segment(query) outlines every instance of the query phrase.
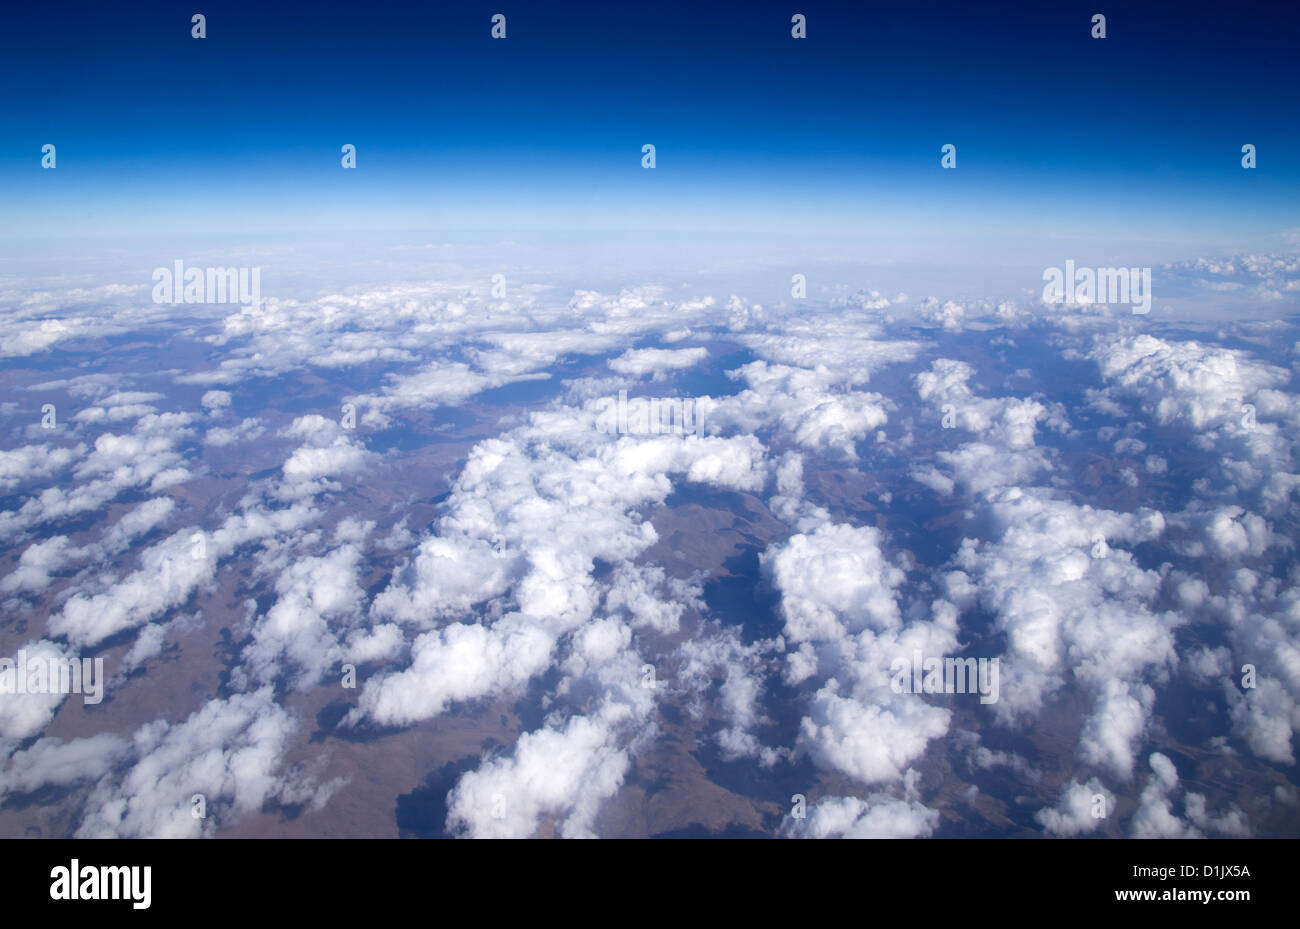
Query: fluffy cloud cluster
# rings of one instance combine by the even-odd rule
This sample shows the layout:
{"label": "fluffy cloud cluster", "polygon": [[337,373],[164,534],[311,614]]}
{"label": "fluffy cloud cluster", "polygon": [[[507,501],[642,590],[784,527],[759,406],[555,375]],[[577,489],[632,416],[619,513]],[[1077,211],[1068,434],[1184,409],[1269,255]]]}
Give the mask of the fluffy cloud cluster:
{"label": "fluffy cloud cluster", "polygon": [[301,769],[282,770],[283,756],[298,723],[273,700],[269,687],[255,692],[210,701],[182,722],[170,723],[163,718],[141,726],[130,739],[106,733],[75,740],[44,739],[9,756],[1,783],[5,792],[24,793],[48,785],[92,784],[76,835],[82,838],[140,837],[171,838],[209,836],[238,817],[257,812],[269,801],[322,806],[340,783],[317,784]]}
{"label": "fluffy cloud cluster", "polygon": [[[512,282],[505,297],[477,279],[447,279],[226,309],[207,342],[212,368],[165,373],[192,392],[191,409],[163,413],[168,393],[104,371],[35,386],[86,401],[52,437],[27,424],[0,458],[0,490],[41,488],[0,516],[0,535],[16,543],[0,590],[27,621],[48,620],[28,649],[123,646],[115,680],[124,685],[210,610],[174,612],[217,584],[223,564],[248,557],[252,587],[225,697],[185,718],[82,739],[38,738],[62,707],[61,697],[0,703],[5,790],[78,787],[82,835],[207,835],[273,803],[323,803],[330,792],[283,765],[300,732],[274,693],[319,688],[343,662],[367,666],[345,726],[411,726],[471,701],[529,697],[527,732],[462,775],[447,798],[448,830],[469,836],[593,835],[667,718],[683,720],[717,759],[814,772],[807,817],[788,816],[779,829],[787,836],[926,836],[941,826],[918,787],[950,746],[971,774],[1010,772],[1037,791],[1037,824],[1050,835],[1096,832],[1096,799],[1136,801],[1133,835],[1245,835],[1251,829],[1240,809],[1211,815],[1205,795],[1182,791],[1171,760],[1150,750],[1158,691],[1175,675],[1225,707],[1232,735],[1267,763],[1293,764],[1292,736],[1300,722],[1300,577],[1289,565],[1297,477],[1291,441],[1300,419],[1287,368],[1242,350],[1145,334],[1099,319],[1034,328],[1011,304],[930,298],[903,324],[876,291],[788,314],[741,299],[669,300],[663,287],[560,295]],[[654,528],[667,503],[704,491],[739,500],[733,534],[755,549],[781,628],[764,639],[707,612],[704,574]],[[666,383],[728,354],[727,340],[748,353],[717,396],[697,399],[707,411],[705,435],[609,435],[597,428],[598,405],[630,378]],[[431,530],[416,536],[419,491],[347,495],[403,456],[373,430],[402,425],[418,436],[432,410],[454,405],[476,426]],[[890,667],[897,658],[962,655],[974,643],[1001,652],[1000,700],[992,706],[894,692]],[[63,352],[78,335],[112,332],[84,303],[60,314],[51,296],[16,309],[3,353]],[[242,416],[258,380],[309,370],[338,386],[326,414]],[[1100,384],[1079,403],[1028,368],[993,375],[990,360],[1038,337],[1071,362],[1091,361]],[[1028,736],[1069,710],[1077,725],[1069,759],[985,748],[973,729]],[[906,473],[919,504],[905,516],[859,480]],[[488,391],[525,381],[561,399],[498,413]],[[225,461],[262,462],[240,498],[223,483],[203,510],[204,478],[229,482]],[[958,361],[935,353],[998,325],[1007,328]],[[1083,433],[1071,426],[1095,416],[1128,423]],[[936,557],[921,551],[916,536],[954,541]],[[188,811],[195,792],[216,814],[200,823]],[[1208,466],[1180,453],[1180,442],[1207,454]],[[111,523],[92,514],[123,497]],[[579,376],[552,387],[546,380],[577,367]],[[1009,396],[986,397],[978,385],[1000,384]],[[773,700],[792,700],[794,715],[773,712]],[[1114,500],[1090,499],[1100,479]]]}
{"label": "fluffy cloud cluster", "polygon": [[800,838],[844,838],[848,839],[911,838],[926,837],[932,834],[939,821],[939,813],[915,801],[872,795],[866,799],[840,797],[823,800],[811,808],[801,820],[787,817],[783,830],[784,835]]}
{"label": "fluffy cloud cluster", "polygon": [[1135,400],[1143,411],[1165,426],[1189,431],[1191,443],[1209,453],[1219,465],[1192,483],[1199,495],[1169,517],[1176,549],[1185,556],[1230,567],[1206,573],[1210,581],[1180,581],[1184,609],[1201,622],[1223,625],[1231,647],[1230,660],[1221,663],[1238,670],[1248,665],[1257,672],[1252,686],[1242,689],[1228,673],[1218,675],[1235,731],[1258,756],[1281,763],[1293,763],[1292,736],[1300,727],[1300,663],[1296,659],[1300,630],[1295,594],[1279,584],[1269,559],[1290,551],[1295,541],[1278,534],[1269,520],[1294,520],[1296,509],[1295,491],[1300,484],[1294,461],[1295,426],[1300,423],[1300,405],[1293,395],[1276,389],[1290,383],[1290,372],[1252,357],[1249,353],[1190,341],[1178,342],[1147,336],[1098,339],[1092,354],[1108,384],[1103,396]]}
{"label": "fluffy cloud cluster", "polygon": [[[555,664],[564,672],[555,692],[563,704],[591,707],[585,714],[554,712],[544,727],[520,738],[511,756],[495,759],[464,776],[449,801],[450,822],[470,835],[529,835],[549,816],[564,835],[588,835],[598,804],[621,784],[633,744],[650,731],[654,688],[647,687],[632,628],[672,629],[678,624],[679,611],[656,595],[679,589],[658,570],[635,565],[635,559],[656,541],[656,532],[640,511],[663,502],[677,480],[755,491],[767,481],[763,447],[751,437],[612,436],[596,429],[594,409],[564,407],[532,416],[527,424],[475,446],[454,486],[436,530],[373,603],[373,615],[425,630],[412,641],[409,667],[368,679],[347,721],[402,725],[440,714],[455,702],[514,692]],[[603,583],[593,576],[598,561],[615,567]]]}
{"label": "fluffy cloud cluster", "polygon": [[75,482],[71,488],[52,486],[31,497],[17,509],[0,513],[0,538],[12,537],[34,526],[74,516],[100,508],[129,489],[140,489],[154,493],[189,480],[192,475],[178,446],[191,434],[191,415],[186,413],[148,413],[139,418],[131,432],[122,434],[104,433],[95,438],[93,450],[81,460],[73,472]]}
{"label": "fluffy cloud cluster", "polygon": [[922,695],[894,693],[889,670],[895,659],[918,651],[928,656],[942,656],[956,650],[954,614],[939,606],[933,618],[904,621],[895,598],[904,573],[886,559],[878,529],[825,522],[810,533],[797,533],[762,556],[763,568],[780,596],[784,636],[790,648],[784,677],[791,684],[810,682],[817,687],[800,726],[798,746],[818,765],[845,773],[867,784],[901,780],[910,764],[923,753],[928,743],[946,733],[951,712],[926,702]]}
{"label": "fluffy cloud cluster", "polygon": [[756,361],[730,373],[743,378],[749,387],[734,395],[723,398],[710,407],[708,418],[710,428],[729,427],[745,432],[773,429],[798,445],[810,449],[835,448],[847,458],[856,459],[855,443],[864,439],[887,421],[886,401],[880,394],[836,389],[841,380],[835,373],[823,367],[811,369]]}
{"label": "fluffy cloud cluster", "polygon": [[1240,838],[1251,834],[1241,811],[1234,806],[1220,816],[1211,815],[1207,809],[1206,798],[1199,793],[1187,792],[1182,797],[1185,819],[1176,815],[1174,807],[1179,789],[1179,777],[1172,760],[1156,751],[1148,758],[1151,774],[1139,798],[1139,807],[1132,820],[1131,831],[1134,838],[1200,838],[1208,834]]}
{"label": "fluffy cloud cluster", "polygon": [[1118,777],[1127,778],[1155,696],[1149,683],[1163,679],[1176,660],[1173,632],[1181,618],[1153,609],[1163,581],[1159,573],[1139,568],[1131,553],[1117,546],[1120,541],[1149,541],[1164,529],[1159,512],[1123,514],[1072,504],[1048,489],[1007,489],[990,498],[985,515],[991,522],[990,541],[965,540],[945,583],[951,598],[964,608],[979,603],[995,615],[994,626],[1005,635],[1008,647],[1002,670],[1002,697],[996,708],[1005,719],[1041,710],[1044,703],[1068,683],[1080,684],[1093,693],[1095,703],[1081,736],[1080,753],[1087,762],[1105,767]]}
{"label": "fluffy cloud cluster", "polygon": [[49,631],[79,645],[92,646],[124,630],[140,627],[170,609],[184,604],[198,587],[212,581],[219,561],[230,556],[241,546],[300,528],[316,515],[305,501],[287,509],[273,510],[255,507],[227,518],[218,529],[210,533],[184,528],[142,551],[139,568],[97,593],[77,593],[48,622]]}
{"label": "fluffy cloud cluster", "polygon": [[699,364],[708,357],[707,349],[700,347],[681,349],[630,349],[619,356],[608,361],[608,366],[616,373],[636,377],[641,377],[650,374],[659,379],[672,372],[689,368]]}
{"label": "fluffy cloud cluster", "polygon": [[1037,811],[1034,818],[1048,834],[1065,837],[1084,835],[1098,830],[1115,811],[1115,797],[1096,777],[1083,784],[1073,779],[1061,789],[1058,805]]}

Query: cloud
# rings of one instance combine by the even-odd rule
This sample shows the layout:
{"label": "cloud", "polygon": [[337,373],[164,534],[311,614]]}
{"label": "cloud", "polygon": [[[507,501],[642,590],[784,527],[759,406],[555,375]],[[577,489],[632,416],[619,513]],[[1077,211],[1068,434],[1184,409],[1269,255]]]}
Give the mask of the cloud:
{"label": "cloud", "polygon": [[[47,683],[42,689],[47,692],[20,692],[19,675],[28,674],[33,664],[48,668],[54,663],[79,656],[69,654],[61,644],[45,639],[26,643],[7,662],[7,668],[0,678],[4,680],[6,691],[0,694],[0,738],[25,739],[41,732],[50,722],[68,695]],[[26,660],[26,669],[18,664],[19,652]],[[30,684],[23,684],[24,688],[30,690]]]}
{"label": "cloud", "polygon": [[69,490],[51,486],[30,498],[17,510],[0,513],[0,538],[12,536],[33,526],[77,515],[101,507],[128,489],[137,488],[155,493],[188,480],[194,475],[184,464],[178,445],[190,434],[188,414],[151,414],[140,417],[131,433],[122,434],[105,433],[96,438],[93,451],[83,459],[73,473],[77,483]]}
{"label": "cloud", "polygon": [[1100,340],[1090,356],[1096,361],[1104,378],[1114,383],[1119,392],[1136,396],[1147,411],[1161,423],[1185,422],[1196,430],[1218,427],[1232,427],[1241,420],[1242,403],[1259,391],[1285,384],[1290,378],[1285,370],[1250,359],[1244,352],[1202,344],[1194,341],[1170,342],[1148,335]]}
{"label": "cloud", "polygon": [[137,539],[151,532],[170,518],[175,509],[175,501],[168,497],[157,497],[144,502],[131,510],[114,524],[105,534],[101,543],[102,549],[107,552],[117,552],[125,550]]}
{"label": "cloud", "polygon": [[260,418],[256,417],[249,417],[242,420],[238,426],[230,427],[213,427],[207,430],[203,439],[204,444],[215,447],[222,447],[238,443],[255,440],[265,433],[265,429]]}
{"label": "cloud", "polygon": [[70,447],[58,447],[44,443],[39,445],[28,445],[10,450],[0,450],[0,489],[9,490],[34,479],[51,477],[85,455],[86,447],[83,443]]}
{"label": "cloud", "polygon": [[443,713],[450,703],[515,690],[550,666],[555,640],[547,631],[524,616],[507,616],[490,628],[481,625],[456,624],[418,636],[412,647],[412,663],[408,669],[366,682],[355,709],[351,710],[345,722],[352,723],[367,718],[387,727],[405,725]]}
{"label": "cloud", "polygon": [[[1052,424],[1056,428],[1064,427],[1059,415],[1037,400],[1013,398],[978,398],[967,383],[976,372],[968,363],[947,359],[933,361],[929,370],[916,374],[914,380],[920,399],[940,409],[946,417],[951,415],[953,426],[967,431],[986,434],[988,444],[1014,450],[1027,449],[1033,447],[1037,422],[1054,417]],[[942,425],[947,426],[946,418]]]}
{"label": "cloud", "polygon": [[701,719],[706,713],[705,694],[715,680],[720,680],[716,704],[707,708],[722,717],[725,725],[713,735],[724,760],[731,761],[755,756],[764,767],[771,767],[791,754],[787,749],[763,745],[752,730],[772,724],[763,710],[762,701],[766,694],[769,654],[775,647],[771,642],[760,641],[747,646],[742,643],[739,630],[732,628],[711,629],[705,626],[706,635],[684,641],[677,652],[681,661],[673,681],[675,688],[682,692],[693,715]]}
{"label": "cloud", "polygon": [[875,697],[882,702],[866,702],[840,696],[831,685],[817,692],[812,701],[809,714],[801,722],[799,743],[818,765],[845,773],[866,784],[900,781],[908,766],[920,757],[930,741],[941,737],[948,731],[950,711],[929,705],[914,695],[899,696],[886,700],[881,694]]}
{"label": "cloud", "polygon": [[471,837],[527,837],[535,834],[544,816],[555,820],[559,837],[594,837],[593,824],[601,802],[614,794],[622,784],[630,763],[626,752],[612,744],[610,731],[600,720],[574,716],[563,729],[546,729],[521,736],[511,758],[494,760],[463,776],[448,797],[448,821],[451,828]]}
{"label": "cloud", "polygon": [[1133,838],[1200,838],[1204,835],[1197,829],[1181,821],[1171,810],[1170,796],[1177,786],[1179,779],[1173,763],[1163,754],[1156,752],[1148,757],[1152,775],[1148,780],[1139,799],[1139,808],[1133,818],[1131,827]]}
{"label": "cloud", "polygon": [[1061,789],[1058,805],[1038,810],[1033,817],[1048,834],[1066,837],[1072,837],[1094,832],[1115,812],[1115,796],[1095,777],[1084,784],[1072,779]]}
{"label": "cloud", "polygon": [[950,711],[928,704],[920,694],[898,694],[891,689],[889,668],[896,657],[921,649],[925,655],[941,656],[956,646],[951,622],[916,620],[905,624],[897,603],[897,590],[905,574],[885,558],[878,529],[826,522],[807,533],[799,533],[759,557],[764,571],[781,597],[780,608],[786,641],[800,645],[787,656],[786,682],[796,685],[811,678],[823,682],[810,698],[807,713],[801,721],[796,746],[821,767],[838,770],[868,784],[901,780],[908,766],[922,755],[929,741],[947,733]]}
{"label": "cloud", "polygon": [[[394,574],[393,582],[374,599],[375,617],[419,624],[462,615],[475,606],[493,600],[499,620],[487,613],[478,625],[454,624],[422,635],[414,642],[410,668],[367,681],[349,723],[369,718],[388,725],[405,724],[443,712],[449,703],[514,689],[547,668],[557,641],[593,618],[602,598],[591,575],[597,558],[619,568],[655,542],[654,528],[635,513],[640,507],[661,502],[671,490],[669,475],[725,487],[756,489],[766,480],[762,448],[752,437],[733,439],[689,437],[612,437],[598,431],[592,411],[568,408],[535,416],[527,424],[475,446],[446,503],[437,534],[423,540],[413,561]],[[624,592],[613,594],[613,604],[632,604],[629,595],[648,597],[648,589],[626,590],[635,577],[622,569],[614,578]],[[641,601],[636,608],[644,612],[663,614]]]}
{"label": "cloud", "polygon": [[1123,540],[1144,541],[1158,536],[1165,526],[1159,513],[1122,514],[1069,503],[1052,490],[1008,488],[989,498],[987,513],[993,541],[965,540],[954,562],[958,572],[947,579],[959,603],[975,598],[994,615],[994,627],[1006,636],[1007,649],[1002,666],[1001,698],[994,708],[1004,720],[1035,712],[1072,680],[1093,690],[1095,702],[1080,740],[1080,753],[1088,762],[1106,767],[1119,777],[1128,777],[1153,699],[1144,681],[1150,674],[1157,679],[1177,663],[1173,632],[1183,621],[1176,615],[1153,610],[1162,582],[1158,572],[1141,570],[1130,553],[1116,546]]}
{"label": "cloud", "polygon": [[0,581],[0,592],[8,593],[42,591],[49,586],[52,574],[56,573],[75,559],[76,549],[71,547],[67,536],[54,536],[41,542],[33,543],[24,550],[14,570]]}
{"label": "cloud", "polygon": [[[874,291],[832,305],[763,306],[742,297],[671,300],[655,285],[605,294],[510,282],[509,297],[488,296],[487,276],[449,271],[440,279],[266,301],[177,333],[178,349],[199,348],[209,369],[155,373],[196,389],[159,391],[140,374],[101,370],[35,385],[74,400],[52,439],[15,405],[0,409],[28,444],[0,454],[0,487],[24,492],[0,518],[12,568],[0,583],[19,615],[61,650],[133,637],[116,672],[124,687],[147,687],[157,657],[206,620],[221,622],[231,593],[248,607],[229,681],[236,695],[187,718],[93,740],[8,742],[10,791],[72,786],[87,835],[213,834],[267,803],[323,802],[330,792],[282,763],[305,742],[273,693],[319,688],[342,662],[368,665],[348,725],[409,726],[475,701],[497,701],[526,732],[464,774],[448,799],[448,828],[461,835],[589,835],[620,827],[600,813],[628,782],[642,783],[683,735],[711,758],[773,771],[815,768],[808,819],[783,822],[782,835],[931,836],[940,820],[914,790],[950,760],[985,793],[1028,798],[1044,832],[1070,836],[1094,831],[1090,800],[1108,781],[1144,787],[1132,831],[1245,835],[1247,817],[1166,782],[1148,744],[1161,730],[1162,689],[1174,674],[1215,707],[1212,751],[1236,752],[1249,781],[1261,762],[1290,765],[1300,694],[1291,570],[1297,424],[1287,329],[1227,328],[1193,343],[1097,317],[1036,324],[1004,302],[935,297],[904,313]],[[624,378],[671,378],[735,383],[697,401],[707,412],[704,435],[616,436],[596,429],[597,404]],[[973,653],[1001,649],[1001,699],[992,707],[890,689],[892,660]],[[355,403],[358,428],[316,414],[281,420],[259,381],[297,370],[320,379],[327,412]],[[51,313],[75,329],[52,359],[112,327],[85,298],[69,313],[49,294],[27,306],[15,332]],[[1253,284],[1233,258],[1232,271],[1197,270],[1210,284],[1285,290],[1290,271],[1264,260]],[[58,704],[4,722],[30,740],[50,723]],[[197,826],[189,814],[190,780],[206,784],[214,817]],[[1068,732],[1066,748],[1025,753],[1047,726]],[[372,432],[406,416],[418,448]],[[733,606],[729,584],[761,592],[758,615]],[[272,408],[239,421],[232,392]],[[427,488],[420,475],[461,462],[447,494],[438,475]],[[760,798],[743,790],[726,801],[753,813]],[[1245,663],[1258,671],[1255,688],[1238,683]],[[454,419],[426,412],[469,403]],[[529,390],[486,392],[530,379]],[[744,566],[757,549],[761,580]]]}
{"label": "cloud", "polygon": [[81,327],[81,321],[74,318],[65,319],[48,319],[19,326],[9,331],[0,340],[0,357],[23,357],[47,350],[59,342],[74,337]]}
{"label": "cloud", "polygon": [[272,511],[255,508],[228,517],[217,530],[207,533],[192,528],[179,530],[142,551],[139,568],[98,593],[78,592],[64,604],[62,611],[50,617],[47,628],[54,635],[65,636],[71,643],[92,646],[124,630],[138,627],[163,614],[167,610],[184,604],[195,591],[214,577],[218,561],[231,555],[238,547],[304,526],[315,514],[305,502],[286,509]]}
{"label": "cloud", "polygon": [[809,369],[823,367],[840,375],[842,383],[865,384],[875,372],[888,365],[912,361],[926,345],[919,341],[883,339],[884,329],[871,313],[841,311],[834,313],[815,313],[797,318],[788,318],[772,325],[768,332],[739,335],[736,339],[766,361]]}
{"label": "cloud", "polygon": [[0,795],[28,793],[46,786],[64,787],[87,781],[96,781],[108,774],[129,754],[129,743],[117,735],[102,733],[91,737],[67,741],[55,738],[41,738],[29,748],[14,753],[9,759],[0,778]]}
{"label": "cloud", "polygon": [[[360,615],[364,595],[357,581],[361,550],[357,544],[345,544],[322,556],[296,560],[274,580],[277,599],[268,611],[251,623],[251,640],[242,653],[243,666],[232,675],[232,683],[242,688],[250,679],[258,683],[272,683],[283,675],[294,689],[305,692],[318,683],[332,666],[341,661],[344,651],[338,640],[340,626]],[[286,665],[295,669],[290,676]]]}
{"label": "cloud", "polygon": [[810,534],[796,533],[785,544],[763,554],[759,560],[781,594],[781,611],[786,635],[792,642],[836,640],[863,629],[885,630],[901,625],[895,590],[905,577],[902,571],[886,561],[881,545],[881,534],[874,527],[823,524]]}
{"label": "cloud", "polygon": [[701,347],[671,350],[650,348],[637,350],[630,349],[616,358],[610,359],[607,363],[610,369],[619,374],[634,377],[641,377],[648,374],[660,379],[669,373],[690,368],[704,361],[708,356],[708,350]]}
{"label": "cloud", "polygon": [[[323,803],[329,788],[313,790],[291,775],[278,774],[289,738],[298,726],[288,712],[274,703],[270,688],[211,701],[179,723],[158,720],[138,728],[131,741],[131,757],[121,774],[113,773],[102,778],[88,796],[84,817],[76,832],[77,838],[184,838],[208,836],[237,818],[256,813],[270,800]],[[207,815],[201,819],[193,815],[192,797],[202,795]]]}
{"label": "cloud", "polygon": [[232,396],[229,392],[220,390],[208,390],[203,395],[201,399],[201,405],[211,412],[216,412],[230,407],[232,400]]}
{"label": "cloud", "polygon": [[939,812],[914,801],[907,801],[880,795],[873,795],[866,800],[853,797],[835,797],[822,800],[809,810],[805,819],[800,820],[787,816],[781,832],[788,837],[805,838],[884,839],[929,837],[939,825]]}
{"label": "cloud", "polygon": [[757,361],[729,373],[732,377],[743,378],[750,386],[738,394],[718,400],[709,406],[707,420],[711,429],[724,424],[748,433],[774,427],[783,436],[808,449],[835,448],[848,458],[856,459],[855,442],[863,439],[887,421],[886,402],[880,394],[832,389],[840,379],[825,368],[811,370]]}
{"label": "cloud", "polygon": [[375,597],[371,608],[375,615],[409,623],[429,622],[466,613],[476,604],[504,593],[518,569],[515,565],[518,556],[495,546],[487,540],[472,538],[462,540],[430,536],[421,542],[414,559],[394,574],[393,582]]}

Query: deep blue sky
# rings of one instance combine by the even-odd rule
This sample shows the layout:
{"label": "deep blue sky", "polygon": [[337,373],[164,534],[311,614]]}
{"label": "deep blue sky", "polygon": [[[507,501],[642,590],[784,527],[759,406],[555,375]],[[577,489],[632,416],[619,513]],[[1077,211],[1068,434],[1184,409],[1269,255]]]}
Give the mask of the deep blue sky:
{"label": "deep blue sky", "polygon": [[[0,71],[5,89],[0,126],[0,188],[6,238],[212,229],[214,234],[335,228],[507,231],[640,228],[834,236],[946,236],[1005,244],[1023,237],[1153,240],[1222,247],[1267,245],[1279,231],[1300,226],[1299,17],[1295,4],[1100,2],[833,4],[797,1],[732,4],[521,2],[457,3],[40,3],[9,7],[0,34]],[[358,170],[341,170],[339,148],[345,141],[358,146]],[[790,39],[793,12],[808,15],[809,39]],[[1241,170],[1242,143],[1258,145],[1259,169]],[[507,14],[509,38],[490,39],[490,15]],[[940,145],[958,148],[957,171],[939,168]],[[40,147],[58,146],[58,169],[40,170]],[[640,168],[640,145],[657,145],[658,169]],[[208,16],[208,38],[189,37],[193,12]],[[1089,37],[1094,11],[1109,18],[1106,40]]]}

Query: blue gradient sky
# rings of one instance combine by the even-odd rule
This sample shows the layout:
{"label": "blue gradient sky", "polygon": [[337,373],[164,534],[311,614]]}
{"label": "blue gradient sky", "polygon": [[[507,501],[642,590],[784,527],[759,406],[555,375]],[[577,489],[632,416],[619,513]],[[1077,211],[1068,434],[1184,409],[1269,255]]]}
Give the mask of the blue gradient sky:
{"label": "blue gradient sky", "polygon": [[[403,230],[450,236],[478,230],[520,236],[636,230],[678,235],[908,242],[945,241],[995,255],[1028,240],[1157,244],[1178,255],[1192,248],[1267,248],[1300,222],[1300,130],[1296,118],[1300,29],[1295,4],[1116,3],[907,4],[746,3],[742,4],[636,3],[229,3],[35,4],[7,11],[0,47],[5,96],[0,134],[0,180],[5,238]],[[189,17],[196,10],[208,16],[208,39],[191,39]],[[790,39],[791,13],[808,15],[809,39]],[[957,144],[958,170],[940,169],[940,145]],[[1093,12],[1108,14],[1108,39],[1089,38]],[[506,13],[510,37],[492,41],[489,18]],[[1244,141],[1260,149],[1257,171],[1239,166]],[[358,170],[340,168],[340,145],[358,146]],[[640,145],[657,145],[657,170],[640,168]],[[40,169],[40,147],[58,146],[57,170]]]}

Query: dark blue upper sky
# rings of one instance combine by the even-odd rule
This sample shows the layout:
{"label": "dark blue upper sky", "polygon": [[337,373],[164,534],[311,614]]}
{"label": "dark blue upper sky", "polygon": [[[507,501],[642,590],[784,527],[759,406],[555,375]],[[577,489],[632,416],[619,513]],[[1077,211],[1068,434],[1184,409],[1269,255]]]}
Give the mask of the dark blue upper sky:
{"label": "dark blue upper sky", "polygon": [[[1124,239],[1255,247],[1300,224],[1300,134],[1296,119],[1300,31],[1295,4],[1095,2],[839,4],[759,1],[740,4],[523,2],[455,3],[41,3],[7,9],[0,44],[5,93],[0,131],[0,186],[10,237],[91,232],[304,230],[322,227],[514,230],[651,228],[741,231],[806,229],[809,234]],[[957,145],[958,170],[940,169],[940,145]],[[358,170],[340,168],[341,144],[358,146]],[[507,15],[508,39],[490,39],[490,16]],[[39,168],[44,143],[57,144],[57,171]],[[808,39],[790,38],[790,16],[808,16]],[[1242,170],[1240,148],[1256,144],[1260,167]],[[657,170],[639,166],[643,143],[657,145]],[[207,15],[207,39],[189,36],[194,11]],[[1107,15],[1107,39],[1090,38],[1091,15]]]}

